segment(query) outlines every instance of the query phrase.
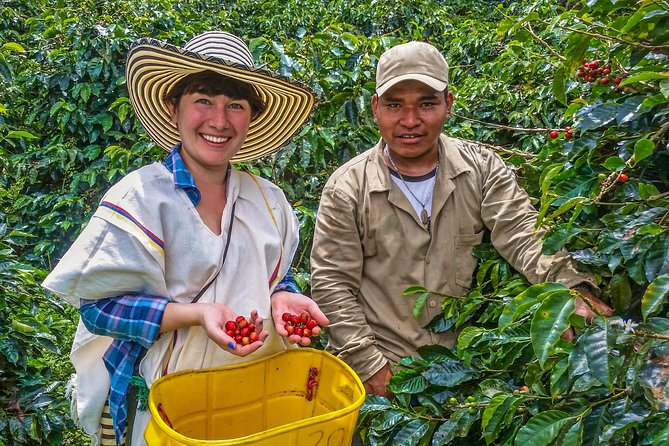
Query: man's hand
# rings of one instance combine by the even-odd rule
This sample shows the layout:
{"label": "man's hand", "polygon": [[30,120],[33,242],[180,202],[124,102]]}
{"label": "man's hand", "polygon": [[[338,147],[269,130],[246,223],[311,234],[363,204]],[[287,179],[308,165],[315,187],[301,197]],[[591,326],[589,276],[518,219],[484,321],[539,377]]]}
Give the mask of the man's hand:
{"label": "man's hand", "polygon": [[393,374],[388,363],[371,377],[363,383],[365,389],[368,394],[376,394],[390,399],[394,398],[394,394],[388,390],[387,385]]}
{"label": "man's hand", "polygon": [[[575,298],[575,306],[574,313],[579,315],[585,318],[586,323],[590,324],[593,318],[598,314],[608,317],[612,316],[614,313],[612,309],[598,298],[591,292],[580,287],[574,289],[583,296]],[[567,340],[572,341],[576,333],[572,326],[563,333],[563,337]],[[593,307],[596,311],[596,312],[592,310]],[[587,303],[583,300],[586,299]]]}
{"label": "man's hand", "polygon": [[315,302],[310,297],[300,294],[292,293],[288,291],[279,291],[272,294],[271,300],[272,310],[272,315],[276,331],[281,336],[286,337],[292,343],[298,343],[304,346],[310,345],[311,341],[310,337],[302,337],[294,334],[289,336],[284,326],[284,322],[282,319],[282,314],[287,313],[299,315],[304,312],[308,313],[319,325],[313,329],[312,334],[316,335],[320,333],[320,328],[329,324],[328,320]]}

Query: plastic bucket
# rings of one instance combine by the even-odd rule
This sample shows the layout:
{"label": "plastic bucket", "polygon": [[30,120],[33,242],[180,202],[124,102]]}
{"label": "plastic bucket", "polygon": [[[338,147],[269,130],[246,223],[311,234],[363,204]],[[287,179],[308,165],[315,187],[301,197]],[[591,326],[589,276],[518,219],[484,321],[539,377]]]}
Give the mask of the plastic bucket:
{"label": "plastic bucket", "polygon": [[[327,352],[308,348],[298,348],[287,350],[258,360],[232,366],[173,373],[157,380],[151,388],[149,396],[150,421],[144,434],[148,445],[232,445],[285,446],[294,445],[327,446],[350,445],[360,407],[365,399],[364,387],[355,373],[342,361]],[[316,383],[309,391],[308,382],[312,378]]]}

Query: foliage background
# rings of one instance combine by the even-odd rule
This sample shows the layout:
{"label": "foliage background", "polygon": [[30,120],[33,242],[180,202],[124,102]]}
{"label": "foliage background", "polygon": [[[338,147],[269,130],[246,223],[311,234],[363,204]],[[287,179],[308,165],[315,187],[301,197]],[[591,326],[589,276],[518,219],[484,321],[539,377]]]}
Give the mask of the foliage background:
{"label": "foliage background", "polygon": [[[395,382],[398,401],[371,401],[363,412],[361,428],[372,444],[520,443],[551,444],[569,435],[573,444],[607,444],[614,436],[622,444],[669,444],[666,407],[639,378],[666,353],[669,246],[667,226],[669,54],[667,1],[596,0],[578,1],[491,2],[479,0],[432,1],[242,0],[234,2],[188,1],[7,1],[0,3],[0,331],[0,444],[79,444],[86,441],[68,417],[65,383],[72,371],[67,358],[77,313],[42,291],[38,284],[88,220],[105,190],[127,172],[165,155],[147,139],[134,118],[125,90],[124,57],[131,41],[147,35],[178,44],[207,29],[231,30],[248,41],[258,63],[309,84],[322,96],[314,119],[290,145],[273,157],[245,166],[282,186],[301,220],[301,246],[295,265],[299,283],[309,290],[308,257],[320,190],[332,169],[371,146],[378,138],[369,109],[378,55],[394,44],[412,39],[428,40],[440,48],[451,65],[451,85],[456,98],[454,117],[446,124],[448,134],[488,143],[510,163],[534,200],[546,231],[546,252],[567,248],[583,267],[590,269],[621,320],[600,321],[583,332],[576,348],[625,359],[575,368],[582,359],[558,339],[544,339],[546,347],[537,349],[532,327],[538,307],[552,302],[548,286],[523,294],[528,285],[488,248],[477,252],[482,264],[467,300],[444,296],[444,318],[433,327],[442,330],[449,324],[468,328],[456,352],[427,351],[421,360],[408,360]],[[610,82],[585,82],[575,73],[583,58],[611,64]],[[546,321],[553,333],[568,321],[555,316]],[[515,298],[516,311],[502,318],[502,310]],[[414,289],[409,298],[424,295],[441,291]],[[523,383],[530,387],[530,395],[514,393]],[[573,126],[574,138],[565,139],[564,127]],[[559,138],[549,138],[548,130],[559,130]],[[617,88],[612,81],[616,76],[625,77]],[[434,377],[460,377],[447,383]],[[615,374],[624,365],[631,373]],[[418,393],[430,396],[416,402]]]}

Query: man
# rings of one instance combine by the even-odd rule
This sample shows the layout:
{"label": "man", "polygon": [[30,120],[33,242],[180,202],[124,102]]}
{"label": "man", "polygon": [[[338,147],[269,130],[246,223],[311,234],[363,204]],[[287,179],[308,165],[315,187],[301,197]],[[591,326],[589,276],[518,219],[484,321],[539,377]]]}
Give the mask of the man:
{"label": "man", "polygon": [[[433,344],[454,345],[455,333],[436,334],[422,328],[441,311],[439,303],[432,298],[418,321],[411,316],[414,301],[401,293],[411,285],[422,285],[429,289],[452,295],[464,295],[470,286],[477,261],[470,250],[482,242],[485,230],[490,231],[492,243],[501,254],[532,283],[555,281],[580,289],[603,314],[610,315],[611,310],[584,288],[597,291],[594,279],[576,270],[566,251],[553,256],[541,255],[541,234],[533,232],[537,214],[526,193],[518,186],[514,174],[496,154],[478,144],[450,138],[442,134],[443,125],[450,116],[453,96],[448,89],[448,65],[437,49],[428,43],[410,42],[387,50],[379,60],[376,77],[376,93],[372,98],[372,111],[382,137],[376,146],[349,161],[333,173],[323,191],[317,219],[312,255],[312,296],[330,320],[328,349],[350,364],[363,380],[367,392],[390,397],[386,386],[392,374],[390,365],[403,357],[415,355],[418,346]],[[594,314],[579,297],[576,312],[591,320]]]}

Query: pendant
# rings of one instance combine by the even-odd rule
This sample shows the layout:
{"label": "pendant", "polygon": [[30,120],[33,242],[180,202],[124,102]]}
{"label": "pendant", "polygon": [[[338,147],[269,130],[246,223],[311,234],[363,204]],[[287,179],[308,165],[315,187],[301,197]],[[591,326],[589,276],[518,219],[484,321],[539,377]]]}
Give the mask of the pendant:
{"label": "pendant", "polygon": [[428,227],[429,221],[429,217],[426,209],[424,208],[423,208],[420,215],[421,219],[421,221],[425,229],[429,228]]}

